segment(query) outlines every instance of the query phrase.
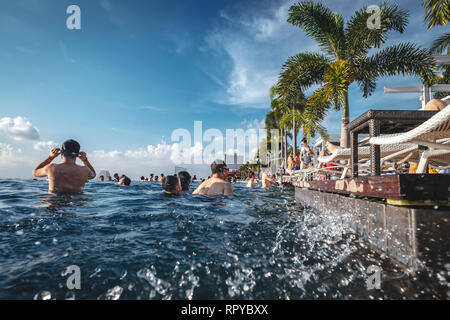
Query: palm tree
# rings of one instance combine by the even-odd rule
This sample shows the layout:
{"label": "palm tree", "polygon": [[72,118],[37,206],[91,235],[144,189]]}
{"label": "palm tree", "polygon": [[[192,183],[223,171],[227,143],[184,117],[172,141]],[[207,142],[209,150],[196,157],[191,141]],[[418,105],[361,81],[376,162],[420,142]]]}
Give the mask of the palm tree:
{"label": "palm tree", "polygon": [[[283,115],[282,117],[287,114],[291,114],[290,120],[292,124],[291,128],[292,130],[292,140],[293,148],[295,155],[297,152],[297,137],[299,129],[299,118],[297,114],[305,109],[306,105],[306,100],[305,96],[301,90],[297,87],[291,84],[284,86],[279,82],[273,89],[271,93],[271,97],[273,102],[275,96],[277,107],[280,108]],[[288,125],[286,121],[282,121],[282,127],[287,127]]]}
{"label": "palm tree", "polygon": [[292,138],[293,136],[287,131],[291,129],[290,124],[282,123],[281,124],[281,120],[286,112],[290,111],[289,110],[288,106],[284,104],[282,99],[280,99],[276,92],[277,92],[276,86],[272,86],[270,90],[271,109],[277,119],[277,128],[281,129],[282,139],[282,151],[284,162],[285,164],[287,160],[287,156],[288,144],[287,139],[288,137]]}
{"label": "palm tree", "polygon": [[420,77],[429,84],[434,75],[434,61],[429,51],[411,43],[402,43],[380,50],[376,54],[369,56],[369,50],[380,47],[387,39],[387,33],[392,30],[403,33],[408,22],[408,13],[397,6],[384,3],[380,5],[381,19],[381,29],[368,29],[367,24],[370,15],[365,8],[356,11],[349,21],[345,24],[342,16],[332,11],[321,3],[312,0],[301,2],[290,7],[289,12],[288,22],[303,29],[307,35],[315,40],[323,50],[324,54],[312,53],[300,53],[290,59],[283,65],[280,81],[281,87],[287,88],[298,87],[304,90],[315,84],[323,85],[313,95],[322,95],[321,99],[327,99],[336,111],[342,110],[341,146],[349,147],[349,135],[346,127],[349,122],[349,102],[348,87],[356,81],[366,98],[373,93],[376,87],[376,79],[382,76],[404,74]]}

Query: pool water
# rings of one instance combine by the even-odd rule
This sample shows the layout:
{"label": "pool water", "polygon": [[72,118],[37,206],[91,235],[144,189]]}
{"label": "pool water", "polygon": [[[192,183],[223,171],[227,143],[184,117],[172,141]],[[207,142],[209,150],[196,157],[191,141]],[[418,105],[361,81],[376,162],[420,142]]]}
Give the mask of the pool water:
{"label": "pool water", "polygon": [[[0,299],[449,299],[449,263],[411,275],[386,256],[376,252],[337,218],[295,204],[293,192],[276,189],[266,191],[259,188],[249,189],[242,182],[234,185],[235,197],[212,199],[201,196],[184,195],[177,198],[161,196],[161,183],[148,183],[133,182],[130,187],[120,187],[111,182],[89,182],[83,195],[48,195],[46,181],[18,180],[0,180]],[[381,289],[368,290],[366,269],[372,265],[382,268]],[[73,274],[65,269],[73,264],[79,267],[81,289],[68,290],[67,279]]]}

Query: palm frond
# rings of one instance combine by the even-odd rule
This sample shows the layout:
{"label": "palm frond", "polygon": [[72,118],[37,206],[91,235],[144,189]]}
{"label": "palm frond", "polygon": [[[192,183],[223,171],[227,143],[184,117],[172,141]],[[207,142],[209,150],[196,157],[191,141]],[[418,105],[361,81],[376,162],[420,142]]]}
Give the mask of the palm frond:
{"label": "palm frond", "polygon": [[408,75],[421,78],[424,84],[430,84],[435,75],[435,61],[430,52],[430,51],[412,43],[402,43],[384,49],[368,59],[368,66],[375,77],[381,76],[404,75]]}
{"label": "palm frond", "polygon": [[348,22],[345,32],[347,56],[346,58],[351,61],[358,57],[365,56],[371,48],[378,48],[386,41],[388,31],[396,31],[403,34],[408,23],[409,15],[407,11],[402,9],[397,5],[384,2],[379,6],[380,10],[380,20],[381,24],[380,29],[372,29],[368,28],[367,23],[372,13],[367,13],[367,8],[365,7],[355,12]]}
{"label": "palm frond", "polygon": [[435,54],[440,54],[446,50],[447,50],[447,53],[450,49],[450,33],[446,33],[440,37],[433,42],[430,51]]}
{"label": "palm frond", "polygon": [[312,1],[304,1],[290,7],[289,12],[288,22],[303,29],[308,36],[316,40],[320,46],[328,55],[333,56],[339,59],[345,46],[345,42],[343,26],[343,18],[338,14],[334,13],[320,2]]}
{"label": "palm frond", "polygon": [[308,136],[314,137],[318,133],[325,138],[327,136],[325,128],[321,125],[330,107],[329,100],[326,95],[324,88],[319,88],[308,98],[306,107],[302,114],[302,119],[301,123],[304,131]]}
{"label": "palm frond", "polygon": [[322,83],[325,71],[330,64],[330,60],[323,55],[316,53],[306,52],[304,53],[300,53],[291,57],[283,64],[277,87],[275,91],[279,94],[286,95],[292,91],[305,90],[313,85]]}
{"label": "palm frond", "polygon": [[339,111],[342,107],[350,85],[354,80],[354,71],[352,66],[344,60],[340,60],[331,64],[325,73],[324,77],[324,81],[323,92],[327,100],[333,104],[335,110]]}
{"label": "palm frond", "polygon": [[450,19],[450,0],[423,0],[422,3],[426,10],[425,21],[428,25],[428,30],[436,26],[443,26],[447,25],[447,24]]}

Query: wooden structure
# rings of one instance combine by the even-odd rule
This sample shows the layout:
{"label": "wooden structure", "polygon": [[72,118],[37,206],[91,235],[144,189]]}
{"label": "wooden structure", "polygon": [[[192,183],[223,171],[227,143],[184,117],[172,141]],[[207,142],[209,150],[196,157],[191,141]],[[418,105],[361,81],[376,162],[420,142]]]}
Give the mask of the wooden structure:
{"label": "wooden structure", "polygon": [[430,201],[434,203],[444,202],[448,202],[450,198],[450,175],[439,174],[408,174],[396,175],[388,175],[368,177],[363,177],[337,180],[315,181],[293,181],[294,186],[300,188],[305,188],[323,192],[374,198],[381,199],[416,201]]}

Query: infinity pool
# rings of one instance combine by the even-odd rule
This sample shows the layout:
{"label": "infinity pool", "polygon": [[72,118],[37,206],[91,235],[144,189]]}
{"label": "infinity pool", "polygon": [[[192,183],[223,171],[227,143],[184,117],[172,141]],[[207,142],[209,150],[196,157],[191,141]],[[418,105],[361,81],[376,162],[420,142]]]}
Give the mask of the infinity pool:
{"label": "infinity pool", "polygon": [[[410,276],[386,256],[374,252],[336,217],[324,215],[311,209],[296,206],[293,193],[279,190],[248,189],[241,183],[234,185],[235,196],[231,198],[211,199],[200,196],[185,195],[178,198],[168,198],[161,195],[161,184],[133,182],[130,187],[120,187],[111,182],[89,182],[83,195],[48,195],[46,181],[18,180],[1,180],[0,185],[0,299],[423,299],[448,299],[450,264],[445,264]],[[372,265],[382,268],[381,289],[368,290],[366,269]],[[80,268],[81,290],[68,290],[67,281],[71,274],[65,269],[73,264]]]}

